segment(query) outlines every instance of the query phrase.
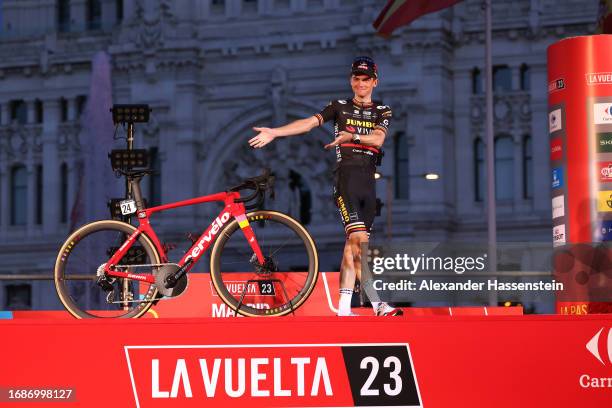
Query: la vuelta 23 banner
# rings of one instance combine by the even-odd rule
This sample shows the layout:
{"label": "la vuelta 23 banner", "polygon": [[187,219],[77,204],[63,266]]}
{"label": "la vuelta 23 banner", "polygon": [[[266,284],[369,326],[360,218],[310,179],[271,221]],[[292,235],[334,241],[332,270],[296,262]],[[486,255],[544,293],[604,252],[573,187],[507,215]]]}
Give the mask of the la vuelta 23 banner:
{"label": "la vuelta 23 banner", "polygon": [[156,406],[171,406],[172,401],[180,401],[180,407],[201,407],[203,402],[213,402],[218,406],[229,406],[239,401],[242,406],[394,406],[417,407],[422,406],[408,344],[278,344],[274,345],[193,346],[129,346],[125,348],[136,405],[145,407]]}

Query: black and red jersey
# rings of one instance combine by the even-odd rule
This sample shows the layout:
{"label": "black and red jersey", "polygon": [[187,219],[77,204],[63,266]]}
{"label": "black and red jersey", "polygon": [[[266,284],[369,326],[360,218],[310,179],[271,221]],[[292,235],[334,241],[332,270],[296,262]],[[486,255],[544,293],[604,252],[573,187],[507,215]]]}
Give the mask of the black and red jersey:
{"label": "black and red jersey", "polygon": [[[362,103],[349,99],[331,101],[321,112],[315,115],[321,125],[327,121],[334,120],[334,137],[338,136],[340,131],[346,131],[350,133],[361,135],[369,135],[374,129],[379,129],[386,133],[389,129],[392,112],[389,106],[383,104],[379,101],[374,101],[370,103]],[[344,143],[336,147],[336,153],[337,161],[336,168],[348,166],[366,166],[374,168],[380,151],[376,147],[352,143]]]}

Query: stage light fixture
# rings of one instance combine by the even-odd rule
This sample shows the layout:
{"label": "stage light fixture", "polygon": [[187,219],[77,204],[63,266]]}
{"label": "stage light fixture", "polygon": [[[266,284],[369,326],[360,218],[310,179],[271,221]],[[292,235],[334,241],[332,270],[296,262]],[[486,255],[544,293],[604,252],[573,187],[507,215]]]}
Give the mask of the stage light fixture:
{"label": "stage light fixture", "polygon": [[110,109],[112,113],[114,123],[145,123],[149,121],[150,114],[151,110],[148,105],[144,104],[116,104]]}
{"label": "stage light fixture", "polygon": [[119,169],[126,170],[137,168],[146,168],[149,164],[149,155],[147,149],[114,149],[109,155],[111,162],[112,169],[115,170]]}

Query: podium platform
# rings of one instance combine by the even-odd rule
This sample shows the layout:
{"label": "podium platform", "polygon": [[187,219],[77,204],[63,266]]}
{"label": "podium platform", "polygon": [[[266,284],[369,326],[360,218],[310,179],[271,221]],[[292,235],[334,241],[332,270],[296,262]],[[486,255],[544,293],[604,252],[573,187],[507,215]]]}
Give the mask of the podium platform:
{"label": "podium platform", "polygon": [[[243,406],[335,406],[488,407],[608,407],[612,400],[612,315],[566,316],[508,316],[408,315],[400,317],[312,317],[290,316],[279,318],[169,318],[128,320],[110,319],[82,320],[46,317],[37,319],[19,318],[0,320],[1,339],[0,344],[0,406],[103,406],[140,407]],[[12,391],[41,389],[70,390],[71,399],[42,399],[16,402],[8,397]]]}

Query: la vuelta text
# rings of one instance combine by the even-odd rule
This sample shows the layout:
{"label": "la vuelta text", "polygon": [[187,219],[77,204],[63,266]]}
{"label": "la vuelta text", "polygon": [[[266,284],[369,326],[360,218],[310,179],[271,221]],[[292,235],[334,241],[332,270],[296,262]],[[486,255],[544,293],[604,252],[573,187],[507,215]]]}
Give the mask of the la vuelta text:
{"label": "la vuelta text", "polygon": [[[198,370],[193,369],[193,360],[179,359],[172,361],[164,360],[161,367],[159,359],[151,359],[151,382],[152,398],[193,398],[194,392],[210,398],[224,394],[231,398],[250,397],[267,397],[334,396],[325,357],[312,358],[308,357],[293,357],[289,358],[231,358],[197,359]],[[165,388],[161,384],[170,384],[171,377],[171,389]],[[203,393],[197,390],[203,386]]]}

